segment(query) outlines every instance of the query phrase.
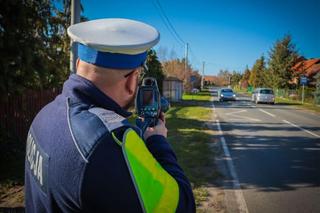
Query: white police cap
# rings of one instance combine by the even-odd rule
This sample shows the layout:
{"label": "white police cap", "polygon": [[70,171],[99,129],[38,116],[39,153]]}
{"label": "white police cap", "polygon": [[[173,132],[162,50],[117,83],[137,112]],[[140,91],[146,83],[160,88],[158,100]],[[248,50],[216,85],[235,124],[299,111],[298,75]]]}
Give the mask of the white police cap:
{"label": "white police cap", "polygon": [[79,43],[78,48],[78,57],[82,60],[95,65],[108,68],[123,69],[129,69],[136,68],[144,64],[147,57],[147,50],[151,48],[159,42],[160,38],[159,32],[153,27],[141,22],[127,19],[113,18],[107,19],[100,19],[84,22],[70,26],[68,29],[68,34],[74,41]]}
{"label": "white police cap", "polygon": [[129,54],[138,54],[144,52],[152,47],[157,44],[160,38],[159,32],[153,27],[144,23],[138,21],[126,19],[116,18],[109,18],[105,19],[100,19],[84,22],[70,26],[67,31],[69,36],[75,41],[85,45],[102,52],[118,53]]}

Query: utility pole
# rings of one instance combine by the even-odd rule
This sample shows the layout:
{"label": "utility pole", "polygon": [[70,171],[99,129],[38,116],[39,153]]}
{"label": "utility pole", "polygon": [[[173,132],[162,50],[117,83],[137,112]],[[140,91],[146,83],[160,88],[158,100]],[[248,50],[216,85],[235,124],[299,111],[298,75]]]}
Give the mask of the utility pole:
{"label": "utility pole", "polygon": [[187,43],[186,42],[185,49],[185,59],[184,74],[184,78],[186,81],[186,85],[188,85],[188,81],[191,79],[187,79],[187,73],[188,59],[189,44]]}
{"label": "utility pole", "polygon": [[204,82],[204,75],[205,65],[205,61],[203,61],[202,66],[202,71],[201,84],[201,90],[203,90]]}
{"label": "utility pole", "polygon": [[[80,22],[80,9],[81,11],[80,4],[80,0],[72,0],[71,3],[71,26]],[[70,47],[71,45],[70,58],[70,71],[71,73],[75,73],[76,71],[76,61],[78,57],[78,48],[77,43],[76,43],[71,40]]]}
{"label": "utility pole", "polygon": [[188,63],[188,53],[189,49],[188,51],[189,47],[189,45],[190,44],[186,43],[185,48],[185,68],[184,66],[185,70],[184,68],[185,74],[186,75]]}

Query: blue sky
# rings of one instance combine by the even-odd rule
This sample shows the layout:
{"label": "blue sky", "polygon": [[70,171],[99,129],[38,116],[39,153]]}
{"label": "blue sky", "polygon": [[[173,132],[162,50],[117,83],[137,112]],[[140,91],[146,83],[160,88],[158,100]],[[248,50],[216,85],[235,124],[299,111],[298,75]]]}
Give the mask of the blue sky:
{"label": "blue sky", "polygon": [[[285,34],[290,33],[300,54],[308,58],[320,57],[320,0],[267,0],[263,1],[257,0],[168,0],[159,0],[162,7],[175,29],[182,39],[190,44],[191,51],[189,55],[190,62],[194,68],[200,69],[202,61],[206,61],[205,74],[214,75],[221,69],[237,70],[243,71],[246,66],[252,67],[256,59],[263,54],[267,56],[270,49],[276,40],[282,38]],[[184,57],[184,45],[169,32],[161,18],[161,13],[154,0],[81,0],[84,10],[84,15],[90,19],[105,18],[128,18],[143,21],[157,28],[161,35],[161,40],[155,48],[160,53],[160,49],[168,51],[168,58],[174,51],[179,58]]]}

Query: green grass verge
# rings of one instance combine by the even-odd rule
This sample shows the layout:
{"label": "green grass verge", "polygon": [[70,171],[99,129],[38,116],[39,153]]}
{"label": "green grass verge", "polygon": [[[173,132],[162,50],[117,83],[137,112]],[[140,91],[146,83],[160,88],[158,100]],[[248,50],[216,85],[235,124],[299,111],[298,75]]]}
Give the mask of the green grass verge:
{"label": "green grass verge", "polygon": [[320,106],[318,105],[319,106],[310,103],[306,103],[302,104],[301,101],[288,99],[286,98],[276,97],[276,104],[291,105],[297,106],[299,108],[310,110],[318,112],[320,112]]}
{"label": "green grass verge", "polygon": [[201,91],[201,92],[193,94],[189,93],[187,94],[183,94],[182,99],[185,101],[211,101],[212,97],[211,93],[207,91]]}
{"label": "green grass verge", "polygon": [[177,156],[180,165],[183,169],[192,184],[197,206],[208,197],[208,193],[205,187],[208,183],[212,183],[220,175],[215,168],[214,161],[215,152],[210,147],[210,145],[214,132],[206,127],[205,123],[209,121],[212,113],[211,107],[207,106],[203,106],[205,102],[198,105],[190,104],[190,102],[186,102],[182,105],[173,106],[166,115],[167,126],[168,130],[168,140],[172,146]]}

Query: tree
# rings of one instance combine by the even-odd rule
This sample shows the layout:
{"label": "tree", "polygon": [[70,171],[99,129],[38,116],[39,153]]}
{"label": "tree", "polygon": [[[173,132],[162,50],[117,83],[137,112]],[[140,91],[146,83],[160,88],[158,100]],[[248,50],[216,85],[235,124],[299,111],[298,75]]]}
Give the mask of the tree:
{"label": "tree", "polygon": [[148,51],[147,61],[146,63],[148,67],[149,71],[146,73],[146,77],[154,77],[157,81],[158,86],[161,93],[162,93],[162,86],[165,75],[163,71],[162,66],[159,60],[155,51],[151,49],[151,50]]}
{"label": "tree", "polygon": [[219,75],[217,75],[220,80],[221,83],[219,84],[222,86],[226,86],[230,84],[231,76],[233,75],[229,72],[231,71],[221,69],[221,71],[220,69],[218,74]]}
{"label": "tree", "polygon": [[0,23],[0,68],[1,72],[0,77],[0,90],[2,94],[19,91],[21,91],[26,87],[30,87],[30,85],[41,86],[40,81],[45,78],[46,64],[51,61],[48,57],[44,57],[45,51],[48,47],[48,38],[49,30],[47,27],[49,20],[51,10],[49,1],[15,1],[5,0],[1,2],[0,12],[1,16]]}
{"label": "tree", "polygon": [[194,71],[189,62],[185,68],[185,59],[179,60],[181,59],[174,59],[172,60],[171,60],[163,62],[163,66],[165,74],[168,76],[175,77],[183,81],[184,89],[186,91],[191,91],[191,87],[192,87],[190,80],[190,76],[192,75]]}
{"label": "tree", "polygon": [[290,86],[290,82],[292,79],[292,68],[298,58],[298,54],[293,43],[290,35],[286,35],[282,40],[278,40],[271,49],[269,53],[270,58],[269,61],[269,69],[268,74],[269,82],[271,82],[273,88],[289,88]]}
{"label": "tree", "polygon": [[242,76],[241,83],[241,87],[246,88],[247,88],[249,84],[249,80],[251,72],[249,68],[248,67],[247,65],[243,75]]}
{"label": "tree", "polygon": [[192,86],[193,88],[197,88],[200,89],[201,87],[201,80],[202,76],[200,75],[198,70],[193,70],[191,74],[195,79],[195,80],[196,81],[192,82]]}
{"label": "tree", "polygon": [[70,22],[70,1],[63,0],[64,6],[62,10],[57,9],[53,1],[41,0],[37,1],[31,0],[20,1],[2,0],[0,10],[0,82],[0,93],[5,94],[21,93],[26,89],[42,89],[54,87],[60,87],[69,74],[69,49],[70,41],[67,35],[67,28]]}
{"label": "tree", "polygon": [[258,59],[257,59],[251,71],[249,81],[250,85],[256,88],[265,86],[265,71],[266,69],[265,64],[265,60],[264,56],[262,56]]}
{"label": "tree", "polygon": [[242,74],[239,72],[233,71],[231,77],[231,86],[234,87],[238,86],[242,78]]}

